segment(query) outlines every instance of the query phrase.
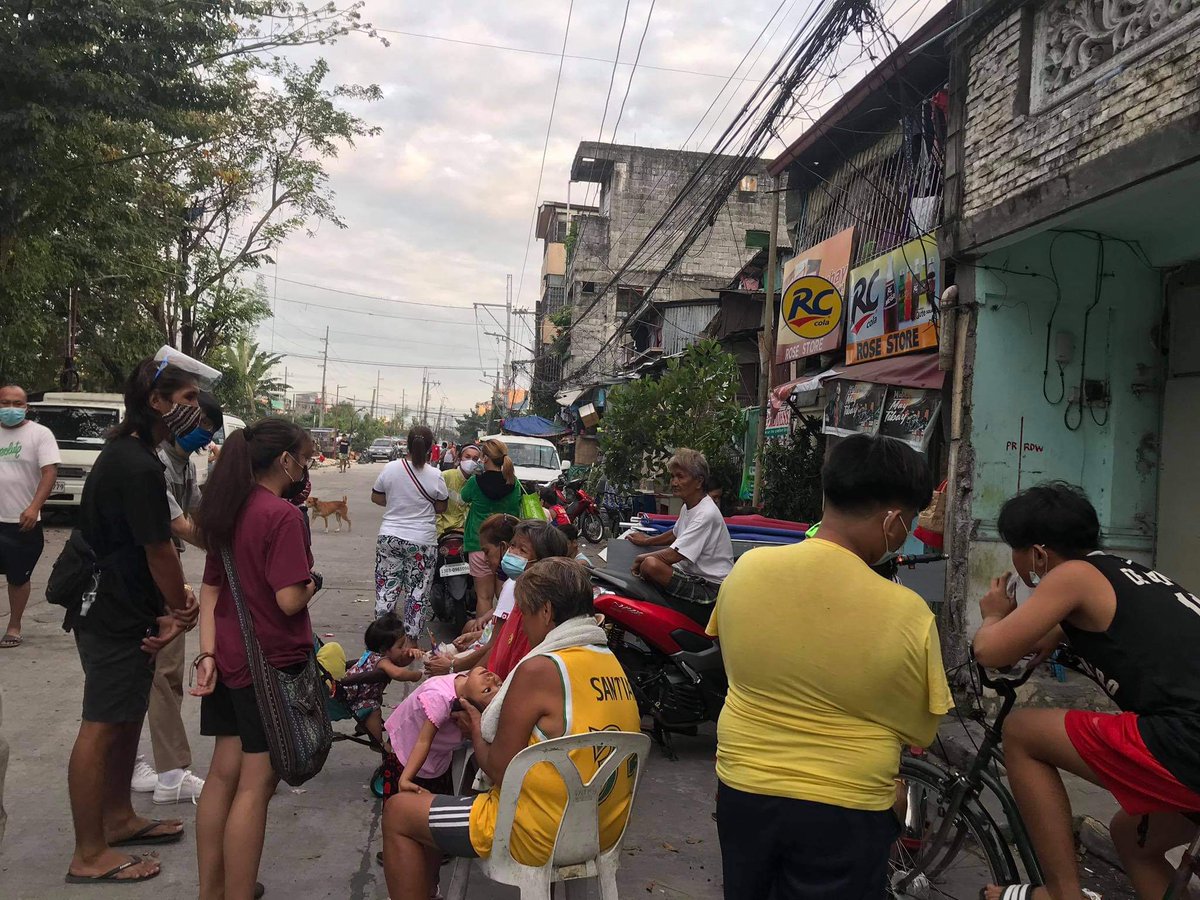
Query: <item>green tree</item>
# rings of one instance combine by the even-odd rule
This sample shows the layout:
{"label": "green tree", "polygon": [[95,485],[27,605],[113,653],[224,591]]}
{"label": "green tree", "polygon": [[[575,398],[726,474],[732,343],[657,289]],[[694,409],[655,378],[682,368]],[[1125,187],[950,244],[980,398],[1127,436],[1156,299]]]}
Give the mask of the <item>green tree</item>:
{"label": "green tree", "polygon": [[456,427],[457,431],[456,438],[459,443],[474,443],[481,433],[485,432],[488,424],[487,418],[472,410],[457,420]]}
{"label": "green tree", "polygon": [[740,381],[735,357],[723,351],[715,341],[703,340],[687,348],[681,357],[670,360],[660,380],[644,378],[611,389],[599,431],[605,474],[618,485],[635,485],[646,476],[662,479],[666,461],[677,447],[689,447],[703,452],[719,485],[730,491],[740,482],[740,442],[745,428],[737,398]]}
{"label": "green tree", "polygon": [[[355,31],[375,34],[361,19],[361,3],[306,5],[288,0],[211,0],[170,4],[155,0],[63,0],[52,4],[7,5],[0,19],[0,307],[0,377],[16,377],[34,386],[50,386],[68,350],[77,358],[85,389],[117,386],[133,361],[168,341],[206,360],[223,344],[233,343],[269,312],[260,295],[238,277],[264,263],[287,234],[322,221],[338,224],[322,168],[327,159],[371,130],[341,106],[374,98],[376,88],[323,86],[327,71],[322,60],[303,70],[278,57],[281,48],[330,41]],[[68,339],[68,310],[73,304],[78,324],[73,348]]]}
{"label": "green tree", "polygon": [[213,361],[223,374],[216,386],[216,393],[226,410],[251,421],[268,413],[270,398],[283,393],[287,388],[283,381],[272,374],[272,369],[280,363],[282,356],[261,351],[258,344],[244,337],[234,344],[219,348],[213,357]]}
{"label": "green tree", "polygon": [[764,475],[762,496],[764,514],[770,517],[799,522],[817,522],[821,519],[823,499],[820,473],[824,461],[825,441],[821,428],[821,419],[817,416],[802,416],[794,420],[792,432],[784,438],[768,441],[764,447],[762,464]]}

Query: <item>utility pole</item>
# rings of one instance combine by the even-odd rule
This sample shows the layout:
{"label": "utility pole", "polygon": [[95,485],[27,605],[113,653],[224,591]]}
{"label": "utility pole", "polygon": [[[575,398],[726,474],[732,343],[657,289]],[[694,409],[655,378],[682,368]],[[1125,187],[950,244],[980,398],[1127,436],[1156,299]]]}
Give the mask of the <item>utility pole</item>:
{"label": "utility pole", "polygon": [[497,370],[494,391],[491,404],[490,404],[488,433],[495,433],[496,430],[495,425],[497,406],[500,402],[500,370]]}
{"label": "utility pole", "polygon": [[420,424],[427,424],[428,414],[428,368],[423,368],[422,390],[420,403],[419,407],[420,411]]}
{"label": "utility pole", "polygon": [[[284,413],[288,415],[288,368],[286,365],[283,382],[284,389],[283,393]],[[294,423],[295,419],[293,414],[291,418]]]}
{"label": "utility pole", "polygon": [[436,422],[436,426],[434,430],[435,436],[442,426],[442,420],[445,403],[444,396],[439,407],[438,416]]}
{"label": "utility pole", "polygon": [[380,385],[380,380],[381,374],[379,370],[377,370],[377,382],[372,402],[371,415],[374,420],[376,411],[376,401],[379,393]]}
{"label": "utility pole", "polygon": [[325,334],[322,362],[322,377],[318,428],[324,426],[326,399],[325,395],[328,355],[329,333],[329,326],[327,326]]}
{"label": "utility pole", "polygon": [[506,300],[505,307],[506,311],[505,330],[505,357],[504,370],[506,403],[512,387],[512,371],[511,367],[512,353],[512,275],[508,274],[506,285]]}
{"label": "utility pole", "polygon": [[753,504],[757,509],[761,504],[762,492],[762,464],[764,453],[765,435],[771,377],[773,371],[775,346],[774,330],[776,322],[774,310],[775,275],[777,259],[777,246],[780,194],[777,184],[772,180],[771,220],[764,302],[759,346],[760,354],[759,415],[754,469]]}
{"label": "utility pole", "polygon": [[407,427],[407,421],[408,414],[406,402],[406,388],[402,388],[402,399],[399,416],[402,427]]}

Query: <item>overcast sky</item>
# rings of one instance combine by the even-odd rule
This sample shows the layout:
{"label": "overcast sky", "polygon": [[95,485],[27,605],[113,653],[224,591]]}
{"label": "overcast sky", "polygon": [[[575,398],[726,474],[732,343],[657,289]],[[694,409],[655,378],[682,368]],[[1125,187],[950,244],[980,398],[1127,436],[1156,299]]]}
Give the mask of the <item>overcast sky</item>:
{"label": "overcast sky", "polygon": [[[258,330],[261,346],[286,355],[287,378],[295,391],[320,390],[319,356],[325,327],[330,328],[330,358],[381,363],[329,362],[327,391],[368,403],[379,372],[381,404],[417,403],[423,372],[384,364],[463,366],[469,370],[431,369],[432,406],[460,412],[491,394],[487,385],[504,353],[498,340],[483,333],[504,330],[471,303],[504,304],[506,274],[512,273],[520,307],[531,309],[538,292],[541,246],[531,232],[542,155],[570,0],[522,0],[500,4],[473,0],[427,3],[368,0],[363,17],[381,30],[391,46],[358,35],[321,49],[338,83],[378,83],[385,99],[354,110],[383,131],[330,163],[331,182],[346,229],[322,226],[314,237],[297,234],[280,249],[277,270],[265,268],[268,291],[278,297],[275,317]],[[632,0],[603,139],[609,142],[644,28],[645,40],[615,141],[678,149],[778,8],[779,0],[703,3],[698,0],[656,0],[646,29],[651,0]],[[565,200],[570,164],[580,141],[597,139],[622,20],[624,0],[580,0],[574,5],[540,193],[540,200]],[[707,150],[775,59],[816,0],[786,0],[765,34],[687,147]],[[814,117],[870,69],[868,60],[846,67],[863,50],[856,37],[844,50],[836,82],[806,107]],[[935,0],[884,0],[885,16],[902,38],[941,5]],[[408,305],[333,292],[295,282],[432,305]],[[800,117],[780,129],[784,141],[794,140],[807,122]],[[542,51],[538,54],[453,43],[434,37]],[[515,333],[520,344],[533,344],[528,324]],[[581,202],[584,185],[576,185],[571,199]],[[778,155],[785,145],[775,141],[767,155]],[[298,62],[316,53],[295,52]]]}

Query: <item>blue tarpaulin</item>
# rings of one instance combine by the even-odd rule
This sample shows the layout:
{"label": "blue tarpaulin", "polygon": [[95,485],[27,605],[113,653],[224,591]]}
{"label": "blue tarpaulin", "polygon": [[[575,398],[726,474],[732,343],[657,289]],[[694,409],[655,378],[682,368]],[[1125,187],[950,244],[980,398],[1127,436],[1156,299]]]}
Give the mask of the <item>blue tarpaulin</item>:
{"label": "blue tarpaulin", "polygon": [[568,432],[567,426],[539,416],[523,416],[502,420],[502,433],[528,437],[549,438],[560,437]]}

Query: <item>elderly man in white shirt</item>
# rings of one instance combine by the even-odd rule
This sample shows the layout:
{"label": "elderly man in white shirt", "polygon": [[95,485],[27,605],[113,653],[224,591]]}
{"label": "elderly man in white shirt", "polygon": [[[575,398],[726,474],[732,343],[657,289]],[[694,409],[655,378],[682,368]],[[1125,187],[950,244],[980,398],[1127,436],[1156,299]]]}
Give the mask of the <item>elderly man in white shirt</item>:
{"label": "elderly man in white shirt", "polygon": [[720,511],[705,489],[709,476],[709,466],[703,454],[695,450],[679,447],[668,463],[672,490],[684,503],[674,528],[664,534],[653,537],[635,534],[628,539],[639,547],[663,547],[640,555],[634,560],[633,573],[657,586],[665,594],[681,602],[712,608],[721,585],[733,566],[733,549],[729,533]]}

